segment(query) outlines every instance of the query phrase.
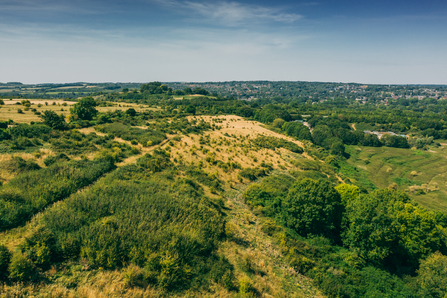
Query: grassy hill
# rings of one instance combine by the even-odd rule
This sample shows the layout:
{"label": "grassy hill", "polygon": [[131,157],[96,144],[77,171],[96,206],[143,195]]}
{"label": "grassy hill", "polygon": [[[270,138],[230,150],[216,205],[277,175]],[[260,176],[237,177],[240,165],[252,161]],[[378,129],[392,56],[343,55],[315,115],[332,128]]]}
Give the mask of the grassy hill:
{"label": "grassy hill", "polygon": [[[312,143],[285,135],[281,130],[247,118],[232,115],[200,116],[177,114],[167,117],[155,107],[117,104],[93,120],[72,122],[66,130],[57,130],[38,123],[30,125],[26,114],[20,114],[0,142],[0,180],[0,295],[7,297],[364,297],[427,297],[423,279],[436,275],[431,263],[444,264],[445,240],[445,219],[441,213],[432,213],[418,207],[405,194],[429,209],[445,211],[446,188],[443,171],[447,164],[443,147],[433,147],[426,151],[380,147],[346,146],[351,158],[345,160]],[[429,269],[418,273],[419,263]],[[405,193],[384,189],[390,186]]]}
{"label": "grassy hill", "polygon": [[400,190],[404,191],[417,202],[430,209],[447,212],[447,179],[446,175],[447,167],[447,148],[444,144],[439,147],[431,146],[427,151],[384,147],[377,148],[373,147],[355,146],[348,146],[347,152],[351,155],[347,162],[357,167],[359,171],[364,172],[366,177],[378,187],[387,187],[391,185],[396,187]]}

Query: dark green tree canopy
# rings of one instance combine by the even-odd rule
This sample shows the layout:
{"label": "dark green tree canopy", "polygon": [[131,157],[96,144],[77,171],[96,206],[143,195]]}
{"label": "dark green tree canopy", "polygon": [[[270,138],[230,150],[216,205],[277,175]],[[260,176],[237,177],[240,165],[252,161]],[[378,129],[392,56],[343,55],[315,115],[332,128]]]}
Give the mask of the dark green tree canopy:
{"label": "dark green tree canopy", "polygon": [[96,116],[98,112],[95,108],[97,105],[96,101],[91,97],[85,97],[87,98],[83,98],[70,109],[70,112],[74,115],[76,115],[78,119],[85,120],[91,120]]}
{"label": "dark green tree canopy", "polygon": [[305,237],[310,234],[319,235],[325,235],[333,238],[340,230],[343,210],[341,202],[341,198],[339,194],[334,188],[330,182],[323,180],[314,180],[306,178],[297,182],[291,187],[287,196],[283,201],[284,211],[284,217],[286,225]]}
{"label": "dark green tree canopy", "polygon": [[66,126],[65,117],[61,114],[60,116],[55,113],[55,112],[50,110],[46,110],[41,116],[41,117],[44,121],[44,123],[54,129],[56,129],[61,130],[66,128]]}

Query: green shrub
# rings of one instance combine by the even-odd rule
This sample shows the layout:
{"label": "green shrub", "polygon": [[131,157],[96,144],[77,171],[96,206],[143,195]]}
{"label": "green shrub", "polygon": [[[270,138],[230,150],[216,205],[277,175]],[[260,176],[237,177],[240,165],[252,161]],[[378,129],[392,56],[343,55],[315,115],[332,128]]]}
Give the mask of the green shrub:
{"label": "green shrub", "polygon": [[303,153],[303,149],[301,147],[294,143],[283,139],[271,136],[259,136],[255,139],[251,140],[251,142],[258,146],[262,148],[272,149],[273,150],[277,148],[284,148],[288,150],[299,154]]}
{"label": "green shrub", "polygon": [[240,176],[244,178],[248,179],[251,181],[253,181],[260,177],[266,176],[268,173],[265,169],[261,168],[243,168],[239,173]]}
{"label": "green shrub", "polygon": [[6,185],[0,188],[0,230],[4,230],[10,228],[15,227],[27,221],[33,215],[52,203],[63,199],[75,192],[80,188],[88,185],[97,179],[98,177],[114,168],[113,164],[106,161],[95,161],[82,160],[59,164],[55,164],[47,168],[36,171],[32,171],[21,174],[17,176]]}
{"label": "green shrub", "polygon": [[69,161],[70,159],[67,155],[63,153],[60,153],[56,155],[49,156],[43,160],[44,163],[47,167],[52,165],[53,164],[58,162],[62,162]]}
{"label": "green shrub", "polygon": [[27,281],[31,280],[36,273],[36,271],[33,262],[27,258],[24,254],[20,253],[15,253],[12,258],[8,269],[10,274],[9,276],[12,280],[19,281]]}
{"label": "green shrub", "polygon": [[5,280],[8,276],[8,269],[11,259],[11,254],[8,249],[4,245],[0,245],[0,280]]}
{"label": "green shrub", "polygon": [[155,145],[160,143],[167,138],[165,133],[158,130],[144,129],[133,127],[119,123],[111,123],[97,126],[97,130],[108,134],[112,134],[125,140],[130,141],[135,140],[144,146],[148,146]]}
{"label": "green shrub", "polygon": [[37,170],[41,167],[31,159],[25,161],[24,159],[18,156],[12,156],[14,157],[10,160],[6,162],[6,166],[5,167],[8,171],[16,173],[23,173],[29,171]]}

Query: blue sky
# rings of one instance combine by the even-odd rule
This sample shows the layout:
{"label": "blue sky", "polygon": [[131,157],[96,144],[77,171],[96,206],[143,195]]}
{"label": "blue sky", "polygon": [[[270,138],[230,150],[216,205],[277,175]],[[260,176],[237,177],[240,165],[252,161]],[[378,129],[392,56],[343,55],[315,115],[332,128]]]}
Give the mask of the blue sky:
{"label": "blue sky", "polygon": [[131,82],[164,81],[292,80],[400,84],[447,84],[447,0],[405,1],[288,1],[282,0],[274,1],[132,0],[128,1],[78,0],[0,0],[0,82],[19,81],[26,83],[65,82]]}

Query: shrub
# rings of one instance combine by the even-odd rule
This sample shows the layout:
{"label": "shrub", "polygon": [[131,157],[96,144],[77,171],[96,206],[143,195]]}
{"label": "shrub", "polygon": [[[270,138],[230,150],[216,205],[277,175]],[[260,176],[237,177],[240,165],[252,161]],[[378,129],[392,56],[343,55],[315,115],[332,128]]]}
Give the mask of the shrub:
{"label": "shrub", "polygon": [[25,222],[34,214],[38,212],[51,203],[58,201],[67,197],[72,193],[96,180],[101,175],[113,169],[114,165],[106,161],[93,161],[82,160],[59,164],[55,164],[47,168],[36,171],[32,171],[21,174],[14,178],[5,186],[0,189],[0,230],[15,227]]}
{"label": "shrub", "polygon": [[8,269],[11,259],[11,254],[8,249],[4,245],[0,245],[0,280],[5,280],[8,276]]}
{"label": "shrub", "polygon": [[24,159],[18,156],[12,156],[14,157],[10,160],[6,162],[6,170],[7,168],[10,172],[19,173],[23,173],[29,171],[37,170],[41,168],[40,166],[31,159],[25,161]]}
{"label": "shrub", "polygon": [[44,163],[47,167],[52,165],[53,164],[59,162],[57,163],[63,162],[71,160],[70,159],[67,155],[63,153],[60,153],[56,155],[49,156],[43,160]]}
{"label": "shrub", "polygon": [[244,178],[248,179],[251,181],[253,181],[260,177],[266,176],[268,174],[266,170],[262,168],[243,168],[239,173],[240,176]]}
{"label": "shrub", "polygon": [[11,260],[11,262],[8,269],[10,274],[9,276],[12,280],[19,281],[28,281],[32,279],[32,278],[36,273],[36,271],[34,265],[31,260],[28,259],[24,254],[20,253],[15,253]]}

